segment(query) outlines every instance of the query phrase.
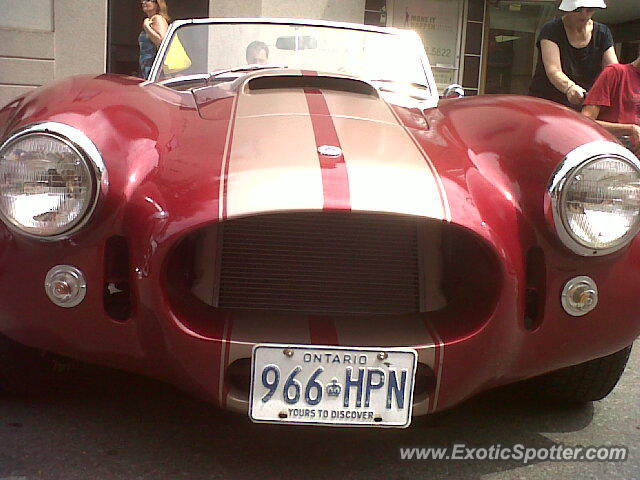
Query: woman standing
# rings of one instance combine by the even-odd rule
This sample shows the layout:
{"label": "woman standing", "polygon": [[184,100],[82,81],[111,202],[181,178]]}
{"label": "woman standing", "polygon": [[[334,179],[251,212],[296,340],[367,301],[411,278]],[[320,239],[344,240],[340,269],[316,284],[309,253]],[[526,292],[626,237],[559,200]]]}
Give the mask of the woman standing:
{"label": "woman standing", "polygon": [[597,8],[607,8],[603,0],[563,0],[558,8],[566,13],[562,17],[550,21],[543,26],[538,39],[539,59],[529,90],[530,95],[551,100],[578,109],[582,104],[586,94],[603,68],[610,64],[618,62],[613,46],[613,37],[608,27],[591,19]]}
{"label": "woman standing", "polygon": [[140,71],[143,78],[148,78],[151,68],[159,47],[167,32],[170,19],[168,12],[168,8],[165,0],[141,0],[142,11],[147,15],[143,22],[143,29],[138,38],[140,49],[140,58],[139,56]]}

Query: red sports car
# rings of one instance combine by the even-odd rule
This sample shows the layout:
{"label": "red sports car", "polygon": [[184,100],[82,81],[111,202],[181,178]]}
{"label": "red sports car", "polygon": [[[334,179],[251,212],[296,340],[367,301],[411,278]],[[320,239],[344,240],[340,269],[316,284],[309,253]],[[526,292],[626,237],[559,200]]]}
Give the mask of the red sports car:
{"label": "red sports car", "polygon": [[636,157],[590,119],[547,101],[519,96],[480,96],[440,99],[423,46],[415,32],[307,20],[209,19],[173,22],[148,80],[116,75],[73,77],[24,95],[0,110],[0,385],[20,391],[39,385],[59,356],[116,367],[167,381],[225,408],[246,413],[257,422],[367,426],[407,426],[413,416],[446,409],[488,388],[531,378],[539,393],[574,403],[604,398],[621,376],[633,341],[640,334],[640,244],[634,239],[640,228],[640,163]]}

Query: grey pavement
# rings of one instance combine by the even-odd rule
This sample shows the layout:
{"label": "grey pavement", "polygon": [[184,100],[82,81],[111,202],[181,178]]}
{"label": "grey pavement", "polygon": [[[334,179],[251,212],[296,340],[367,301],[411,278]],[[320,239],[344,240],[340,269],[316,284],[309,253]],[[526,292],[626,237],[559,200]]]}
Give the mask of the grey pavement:
{"label": "grey pavement", "polygon": [[[86,367],[75,381],[57,393],[37,400],[0,397],[0,480],[65,479],[187,479],[191,480],[218,479],[418,479],[447,478],[484,479],[640,479],[640,346],[633,351],[630,363],[619,385],[607,399],[577,409],[540,404],[536,397],[519,387],[507,387],[483,394],[451,410],[427,417],[416,418],[408,430],[322,428],[262,425],[252,424],[245,416],[221,411],[165,384],[137,376],[102,368]],[[517,460],[400,460],[400,447],[451,447],[461,443],[470,448],[488,448],[495,443],[507,448],[520,444],[530,449],[556,445],[627,445],[630,457],[624,462],[569,462],[533,461],[526,465]]]}

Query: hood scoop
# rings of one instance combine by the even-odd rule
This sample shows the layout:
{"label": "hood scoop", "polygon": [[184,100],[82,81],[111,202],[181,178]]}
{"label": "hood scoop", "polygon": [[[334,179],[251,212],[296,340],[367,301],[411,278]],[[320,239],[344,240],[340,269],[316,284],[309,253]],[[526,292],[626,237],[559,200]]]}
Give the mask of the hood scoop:
{"label": "hood scoop", "polygon": [[301,89],[328,90],[359,94],[379,98],[378,92],[375,87],[365,81],[349,78],[315,75],[266,75],[252,78],[246,83],[245,88],[247,92],[271,90],[290,89]]}

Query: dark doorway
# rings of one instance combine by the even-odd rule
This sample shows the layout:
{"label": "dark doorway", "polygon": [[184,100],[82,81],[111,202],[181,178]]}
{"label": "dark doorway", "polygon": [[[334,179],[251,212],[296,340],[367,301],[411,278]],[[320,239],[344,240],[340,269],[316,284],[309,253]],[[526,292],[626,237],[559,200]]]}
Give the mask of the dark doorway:
{"label": "dark doorway", "polygon": [[387,26],[387,0],[366,0],[365,3],[364,24],[368,25],[381,26]]}
{"label": "dark doorway", "polygon": [[[139,76],[138,55],[139,57],[138,36],[142,29],[142,22],[144,17],[139,0],[108,0],[108,29],[107,72]],[[209,0],[168,0],[169,12],[172,20],[194,18],[203,18],[208,16]]]}
{"label": "dark doorway", "polygon": [[486,54],[487,64],[484,93],[509,94],[527,94],[536,61],[536,38],[542,26],[555,15],[557,2],[542,0],[527,2],[515,0],[502,0],[498,2],[489,2],[489,28]]}

